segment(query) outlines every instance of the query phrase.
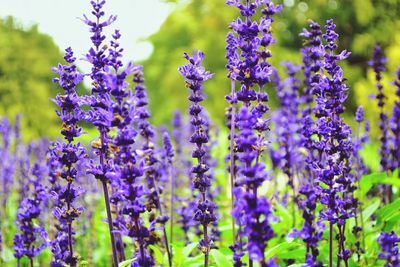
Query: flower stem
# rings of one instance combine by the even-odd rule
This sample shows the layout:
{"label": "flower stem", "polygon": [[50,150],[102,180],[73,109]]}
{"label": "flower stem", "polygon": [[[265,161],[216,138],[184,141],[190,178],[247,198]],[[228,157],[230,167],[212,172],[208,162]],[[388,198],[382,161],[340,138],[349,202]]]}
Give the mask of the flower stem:
{"label": "flower stem", "polygon": [[113,223],[110,206],[109,195],[108,191],[107,182],[104,180],[100,182],[102,182],[102,184],[104,193],[104,197],[106,209],[108,223],[110,236],[111,239],[112,249],[113,266],[116,267],[118,267],[118,264],[117,251],[114,238],[113,227]]}
{"label": "flower stem", "polygon": [[[174,219],[173,221],[174,207],[175,189],[175,177],[173,173],[172,167],[170,164],[169,169],[169,173],[171,184],[171,192],[170,201],[170,242],[171,246],[173,242],[173,231]],[[172,252],[172,247],[170,248],[171,258],[173,257]]]}
{"label": "flower stem", "polygon": [[[141,257],[141,260],[138,261],[140,262],[138,263],[146,261],[145,260],[145,255],[143,241],[141,237],[139,241],[138,239],[140,253]],[[140,218],[136,217],[135,220],[136,231],[139,232],[140,232],[140,228],[139,219]]]}
{"label": "flower stem", "polygon": [[[67,223],[68,227],[68,239],[69,253],[72,260],[74,254],[73,253],[72,235],[72,221],[68,221]],[[67,195],[71,194],[70,193],[71,187],[72,182],[69,182],[67,188]],[[67,202],[67,212],[69,212],[71,207],[71,203],[69,202]],[[75,261],[71,261],[70,265],[71,267],[75,267]]]}
{"label": "flower stem", "polygon": [[204,240],[207,245],[207,248],[205,253],[204,264],[205,267],[208,267],[209,257],[209,253],[208,236],[208,232],[207,225],[205,224],[203,225],[204,235]]}
{"label": "flower stem", "polygon": [[[104,176],[101,180],[101,181],[103,188],[104,197],[106,209],[107,217],[112,248],[112,259],[113,265],[114,267],[118,267],[118,259],[116,245],[113,232],[113,221],[111,212],[109,195],[106,178]],[[100,160],[100,165],[103,169],[105,162],[105,158],[106,154],[104,150],[107,147],[105,143],[105,135],[106,133],[102,130],[100,130],[100,140],[101,144],[100,155],[99,154]]]}
{"label": "flower stem", "polygon": [[329,228],[329,267],[332,267],[333,265],[333,225],[330,221]]}
{"label": "flower stem", "polygon": [[[236,113],[235,107],[232,103],[231,105],[231,112],[230,133],[230,183],[231,205],[231,210],[233,210],[234,206],[234,193],[233,193],[235,178],[235,169],[234,148],[235,142],[234,144],[235,123],[235,111]],[[232,230],[233,240],[236,240],[236,236],[235,221],[233,215],[232,218]],[[232,97],[234,97],[235,89],[235,82],[233,79],[231,82],[231,93]]]}
{"label": "flower stem", "polygon": [[[207,267],[208,267],[209,263],[209,253],[210,247],[208,237],[208,231],[207,224],[203,224],[204,240],[204,241],[206,245],[207,246],[204,254],[205,254],[204,261],[204,266]],[[205,202],[206,200],[206,192],[203,192],[202,195],[202,201]]]}

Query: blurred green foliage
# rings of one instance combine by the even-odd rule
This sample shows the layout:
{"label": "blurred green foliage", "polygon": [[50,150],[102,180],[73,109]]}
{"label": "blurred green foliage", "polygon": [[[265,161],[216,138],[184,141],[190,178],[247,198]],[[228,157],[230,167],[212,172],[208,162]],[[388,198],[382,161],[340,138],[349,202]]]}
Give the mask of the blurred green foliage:
{"label": "blurred green foliage", "polygon": [[[381,43],[389,58],[389,74],[385,76],[385,80],[387,93],[393,95],[394,88],[388,84],[394,78],[393,74],[400,61],[400,20],[398,16],[400,12],[400,0],[382,0],[378,1],[366,0],[310,0],[306,1],[292,0],[279,1],[284,7],[282,13],[276,16],[276,21],[273,25],[274,33],[277,42],[271,49],[273,54],[272,64],[281,70],[280,61],[291,60],[301,64],[301,57],[299,51],[302,41],[299,35],[303,28],[308,26],[308,18],[323,25],[327,19],[333,18],[337,26],[337,30],[340,35],[340,48],[350,50],[353,54],[343,68],[351,86],[348,107],[348,115],[352,116],[357,105],[361,104],[367,107],[367,117],[372,120],[376,120],[378,116],[375,102],[367,97],[375,92],[373,73],[367,69],[367,63],[372,53],[372,48],[376,42]],[[239,15],[236,9],[225,5],[225,1],[205,0],[194,0],[190,1],[178,1],[177,10],[171,14],[161,27],[160,31],[149,38],[154,47],[154,51],[150,58],[144,62],[146,79],[150,92],[151,108],[156,123],[168,121],[174,108],[186,109],[188,92],[186,92],[183,81],[177,71],[178,66],[184,63],[182,56],[183,52],[190,52],[194,49],[203,50],[206,54],[205,66],[216,74],[214,78],[206,83],[205,91],[210,98],[205,102],[213,118],[223,122],[224,108],[226,104],[224,97],[230,90],[229,82],[226,76],[225,63],[225,37],[228,30],[228,24]],[[271,107],[277,106],[276,99],[274,95],[274,88],[269,88],[272,100]],[[389,101],[393,101],[393,97],[389,97]],[[388,105],[389,112],[392,105]]]}
{"label": "blurred green foliage", "polygon": [[24,139],[27,140],[41,136],[56,137],[60,127],[59,121],[54,111],[56,106],[50,100],[59,92],[58,85],[52,83],[52,78],[56,76],[51,70],[51,66],[56,66],[59,62],[63,62],[62,55],[50,36],[43,34],[39,32],[37,26],[33,26],[28,29],[23,28],[11,17],[4,19],[0,19],[0,116],[8,116],[12,122],[16,114],[22,113],[22,128]]}

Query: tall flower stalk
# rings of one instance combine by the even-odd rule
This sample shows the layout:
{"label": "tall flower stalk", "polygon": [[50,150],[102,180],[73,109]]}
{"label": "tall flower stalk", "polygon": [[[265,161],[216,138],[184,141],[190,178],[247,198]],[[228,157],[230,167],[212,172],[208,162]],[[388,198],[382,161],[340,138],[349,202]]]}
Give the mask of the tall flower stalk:
{"label": "tall flower stalk", "polygon": [[[73,221],[77,219],[82,212],[84,208],[74,206],[74,203],[79,194],[79,190],[74,183],[78,177],[77,163],[85,157],[85,148],[79,143],[73,141],[82,134],[82,129],[76,124],[83,119],[83,113],[80,107],[82,101],[76,92],[76,86],[82,81],[83,76],[77,69],[75,62],[76,58],[73,55],[71,48],[67,48],[64,58],[68,65],[60,65],[52,70],[59,74],[59,78],[55,78],[54,82],[58,83],[64,91],[64,94],[58,95],[55,100],[60,109],[57,113],[63,123],[61,133],[67,142],[56,142],[50,149],[50,153],[53,160],[59,162],[58,167],[60,168],[54,170],[58,179],[62,179],[66,181],[66,185],[55,196],[62,205],[55,207],[53,212],[62,225],[66,225],[66,229],[68,238],[68,256],[61,255],[61,258],[56,258],[58,254],[55,254],[54,262],[64,262],[72,267],[77,266],[78,258],[74,255],[73,248],[73,232],[72,225]],[[56,235],[62,235],[61,232]]]}
{"label": "tall flower stalk", "polygon": [[216,221],[217,219],[214,213],[216,205],[207,198],[207,192],[211,185],[209,174],[207,174],[209,168],[205,159],[205,151],[203,147],[209,140],[209,137],[206,133],[204,127],[204,120],[202,117],[203,108],[200,104],[204,99],[202,90],[204,81],[208,80],[213,76],[210,72],[206,71],[202,65],[204,54],[200,51],[194,52],[192,57],[185,53],[184,57],[190,62],[188,64],[180,67],[179,71],[185,79],[187,88],[191,89],[191,93],[189,99],[192,103],[189,109],[189,113],[191,117],[191,123],[193,127],[193,134],[190,138],[190,142],[196,145],[191,157],[197,160],[197,165],[192,166],[193,180],[193,186],[200,192],[200,196],[194,218],[203,228],[203,238],[199,243],[199,247],[204,254],[204,266],[208,267],[209,263],[209,253],[212,247],[212,239],[209,237],[208,226]]}
{"label": "tall flower stalk", "polygon": [[320,221],[316,210],[317,204],[320,198],[320,192],[316,190],[318,183],[316,179],[317,175],[316,166],[315,162],[321,161],[323,152],[318,146],[318,139],[313,138],[317,133],[314,118],[312,115],[314,110],[319,107],[313,106],[314,98],[314,90],[318,85],[322,75],[321,72],[323,64],[323,56],[325,52],[321,38],[322,32],[319,24],[311,21],[308,29],[304,29],[300,35],[305,39],[305,45],[301,50],[303,58],[304,86],[304,91],[301,100],[301,122],[303,126],[301,130],[301,140],[300,147],[307,151],[307,155],[305,158],[304,175],[299,190],[299,194],[298,203],[301,210],[304,221],[302,228],[293,230],[292,235],[301,237],[306,245],[306,263],[310,266],[322,266],[322,263],[318,261],[319,252],[318,243],[322,238],[324,224]]}
{"label": "tall flower stalk", "polygon": [[[149,211],[153,210],[154,214],[149,217],[152,225],[157,223],[161,225],[163,236],[164,245],[167,252],[169,264],[170,267],[172,266],[172,257],[168,240],[168,236],[166,230],[166,224],[169,218],[167,214],[165,214],[161,196],[163,189],[161,181],[161,174],[157,167],[162,164],[156,156],[156,149],[154,140],[155,134],[153,127],[149,121],[151,115],[148,109],[148,99],[146,89],[144,85],[143,70],[139,70],[134,74],[135,89],[136,111],[137,123],[141,137],[143,138],[143,145],[142,145],[144,165],[144,176],[148,191],[147,197],[148,199],[147,206]],[[160,215],[155,215],[157,210]]]}
{"label": "tall flower stalk", "polygon": [[[238,106],[246,107],[255,120],[251,130],[257,133],[252,144],[254,150],[251,154],[255,154],[255,166],[259,166],[258,161],[266,147],[265,133],[268,129],[268,122],[265,117],[266,113],[269,109],[267,104],[268,96],[263,90],[264,85],[269,82],[272,71],[271,65],[267,60],[272,56],[268,47],[276,41],[272,38],[271,25],[273,21],[272,16],[281,11],[281,6],[273,4],[271,0],[255,1],[226,0],[226,4],[237,7],[242,17],[235,20],[230,24],[232,31],[227,37],[227,53],[226,57],[228,62],[227,66],[231,83],[231,93],[227,98],[230,103],[229,117],[230,135],[230,163],[231,181],[234,176],[234,186],[241,186],[239,180],[243,180],[243,175],[239,178],[239,168],[235,171],[235,164],[236,156],[241,165],[252,164],[251,161],[243,162],[245,153],[239,148],[238,142],[240,131],[235,134],[236,127],[241,128],[237,125],[239,119],[235,111],[237,109],[241,110]],[[242,236],[244,232],[245,225],[241,224],[245,221],[236,213],[235,220],[238,225],[238,234],[235,239],[238,243],[233,246],[235,262],[235,266],[242,266],[240,260],[243,248],[243,243]],[[236,93],[235,86],[237,80],[240,84],[240,88]],[[251,267],[253,258],[258,260],[260,257],[250,257],[249,264]],[[253,19],[257,15],[261,15],[261,19],[258,22]],[[235,194],[233,194],[234,201],[236,201]],[[252,166],[246,166],[243,168],[249,168]],[[235,188],[230,190],[237,191]],[[242,111],[244,115],[247,112]],[[250,191],[249,187],[246,191]],[[235,210],[236,205],[233,205]]]}
{"label": "tall flower stalk", "polygon": [[339,266],[342,259],[347,267],[348,265],[348,260],[351,254],[350,250],[345,247],[345,229],[347,220],[354,216],[354,210],[356,207],[356,202],[352,193],[355,189],[352,183],[350,159],[352,151],[351,130],[349,126],[345,124],[341,115],[344,111],[344,103],[347,98],[347,93],[348,87],[344,82],[343,72],[337,61],[348,58],[350,53],[346,51],[336,54],[338,34],[334,30],[336,27],[332,20],[328,20],[325,27],[326,31],[322,38],[326,39],[323,70],[325,71],[325,76],[321,77],[318,85],[313,90],[316,97],[317,106],[314,111],[316,119],[316,134],[319,139],[316,143],[316,147],[320,152],[321,158],[316,167],[316,178],[320,185],[318,189],[321,195],[321,202],[325,207],[320,213],[320,218],[329,223],[329,242],[330,246],[329,267],[333,266],[333,244],[334,226],[338,227],[338,244],[337,263]]}
{"label": "tall flower stalk", "polygon": [[[361,135],[361,127],[365,119],[364,116],[364,110],[362,106],[359,106],[356,111],[355,116],[355,120],[357,124],[356,134],[353,141],[352,160],[353,169],[354,183],[356,183],[359,189],[361,189],[361,185],[360,181],[362,176],[367,174],[369,170],[364,163],[362,158],[360,152],[364,144],[368,142],[369,134],[369,122],[365,121],[364,131],[365,131],[363,135]],[[358,207],[354,211],[355,225],[352,230],[352,233],[356,236],[357,240],[356,243],[358,259],[359,261],[361,255],[365,250],[365,235],[363,230],[364,228],[364,220],[362,210],[362,203],[358,202]],[[358,213],[360,217],[360,220],[358,220]],[[360,244],[359,238],[361,238],[361,242]],[[368,264],[366,257],[366,264]]]}
{"label": "tall flower stalk", "polygon": [[86,113],[86,120],[93,124],[98,130],[100,135],[98,140],[92,142],[92,147],[96,152],[99,162],[92,161],[89,167],[89,172],[95,176],[102,184],[108,224],[112,248],[112,258],[114,267],[118,267],[118,256],[114,232],[113,222],[110,204],[109,187],[108,189],[109,179],[107,173],[112,171],[112,162],[109,157],[109,148],[110,140],[109,133],[113,119],[112,108],[112,102],[109,89],[106,83],[106,76],[104,72],[109,64],[112,66],[116,62],[109,62],[107,53],[107,46],[104,45],[105,36],[103,32],[103,28],[107,27],[116,20],[116,16],[111,16],[106,19],[103,18],[105,14],[103,9],[106,0],[93,0],[91,3],[93,10],[91,13],[95,17],[93,21],[84,14],[82,21],[89,26],[92,34],[91,39],[93,46],[88,52],[85,59],[92,65],[92,69],[90,75],[92,82],[92,93],[91,97],[87,99],[87,103],[92,109]]}
{"label": "tall flower stalk", "polygon": [[[386,67],[387,59],[384,54],[380,45],[375,45],[373,53],[373,59],[367,63],[373,68],[375,74],[376,86],[377,92],[376,97],[379,110],[379,118],[380,140],[380,146],[379,153],[381,158],[380,161],[380,167],[382,172],[386,172],[390,171],[391,164],[390,159],[390,146],[389,123],[389,119],[387,114],[384,109],[386,103],[387,97],[384,91],[384,87],[382,83],[382,74],[387,71]],[[383,201],[388,204],[392,199],[392,189],[390,185],[383,185],[382,188],[384,192],[383,197]]]}
{"label": "tall flower stalk", "polygon": [[390,122],[390,127],[393,134],[393,148],[391,152],[392,152],[392,170],[397,169],[395,168],[400,168],[400,113],[400,67],[397,71],[396,76],[396,80],[392,82],[396,87],[396,94],[397,98],[394,105],[393,110],[392,116]]}

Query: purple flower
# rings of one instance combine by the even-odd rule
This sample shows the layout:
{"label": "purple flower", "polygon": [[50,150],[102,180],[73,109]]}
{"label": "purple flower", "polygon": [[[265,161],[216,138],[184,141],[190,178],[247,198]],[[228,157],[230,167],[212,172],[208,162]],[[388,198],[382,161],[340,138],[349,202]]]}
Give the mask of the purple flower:
{"label": "purple flower", "polygon": [[396,76],[396,80],[392,83],[397,87],[396,89],[396,93],[397,99],[394,105],[393,110],[392,116],[390,122],[390,127],[393,134],[393,144],[392,155],[393,159],[392,170],[393,170],[400,167],[400,113],[400,67],[397,71]]}
{"label": "purple flower", "polygon": [[381,170],[386,172],[390,166],[390,159],[389,136],[389,120],[387,115],[384,111],[385,101],[387,97],[383,92],[382,77],[382,73],[386,71],[386,65],[387,60],[383,53],[382,49],[380,45],[376,45],[374,48],[373,56],[372,60],[368,62],[370,66],[374,68],[376,83],[376,87],[378,91],[376,98],[378,101],[378,106],[380,110],[379,115],[379,127],[381,131],[380,142],[381,140],[380,154],[381,158],[380,162]]}
{"label": "purple flower", "polygon": [[[237,141],[238,154],[240,165],[238,171],[238,176],[236,182],[237,188],[234,189],[235,199],[234,208],[232,211],[232,215],[240,227],[238,234],[243,237],[247,237],[247,248],[250,260],[254,260],[264,262],[264,257],[263,253],[267,245],[267,241],[275,235],[269,223],[271,218],[270,206],[266,198],[257,195],[257,190],[262,184],[268,176],[265,169],[265,165],[259,160],[259,152],[254,148],[257,140],[257,137],[252,129],[256,121],[254,114],[250,112],[245,105],[238,111],[237,123],[239,130]],[[239,243],[239,247],[244,245]]]}
{"label": "purple flower", "polygon": [[[77,164],[85,158],[85,150],[80,143],[74,143],[74,139],[82,134],[81,128],[76,124],[83,119],[83,113],[80,108],[82,104],[81,98],[77,95],[75,90],[77,85],[82,81],[82,74],[78,72],[72,50],[68,47],[64,58],[68,64],[64,65],[59,64],[57,68],[52,68],[60,76],[54,79],[61,87],[65,94],[57,95],[55,102],[61,108],[57,113],[63,124],[61,133],[67,141],[67,143],[60,142],[55,142],[50,149],[50,157],[53,162],[52,166],[57,168],[52,170],[53,174],[51,176],[54,180],[57,179],[59,184],[62,178],[68,185],[57,188],[58,192],[53,191],[57,203],[54,208],[53,214],[64,227],[60,227],[60,231],[66,231],[66,233],[60,233],[56,236],[68,235],[68,255],[60,259],[61,254],[57,253],[53,254],[55,263],[63,262],[72,266],[76,266],[77,262],[77,258],[73,252],[73,235],[72,224],[82,212],[84,208],[78,207],[74,207],[74,203],[79,194],[79,188],[76,188],[74,184],[78,175]],[[61,240],[57,238],[54,244]]]}
{"label": "purple flower", "polygon": [[345,50],[336,55],[334,51],[337,47],[336,41],[339,35],[334,31],[336,27],[332,20],[328,20],[325,27],[326,32],[323,36],[326,42],[325,46],[324,63],[323,67],[325,74],[314,87],[313,91],[317,105],[314,110],[314,114],[317,119],[315,123],[315,133],[318,137],[318,140],[314,142],[314,148],[320,156],[319,162],[315,162],[312,167],[314,171],[316,179],[319,183],[320,202],[326,207],[320,212],[320,218],[329,222],[330,228],[330,235],[333,236],[333,225],[337,225],[340,233],[338,239],[338,258],[346,262],[350,256],[347,249],[345,249],[345,238],[342,229],[350,217],[354,216],[354,211],[357,207],[357,202],[353,197],[352,193],[355,189],[351,172],[352,170],[349,159],[352,152],[351,130],[349,126],[345,124],[341,115],[344,111],[344,103],[347,98],[347,93],[348,87],[344,82],[343,72],[337,62],[346,58],[351,54]]}
{"label": "purple flower", "polygon": [[200,240],[199,246],[205,255],[205,266],[208,266],[208,254],[212,246],[212,240],[208,234],[208,225],[213,224],[217,219],[215,213],[216,205],[207,198],[208,191],[211,185],[210,176],[208,172],[210,168],[206,160],[206,152],[205,147],[209,140],[208,134],[205,128],[205,121],[202,115],[204,108],[199,104],[204,100],[204,96],[202,94],[203,82],[209,79],[213,76],[210,72],[206,71],[202,65],[202,63],[204,56],[203,52],[200,51],[194,52],[192,57],[185,53],[184,57],[190,62],[186,65],[179,67],[179,71],[185,79],[187,86],[191,91],[189,99],[192,103],[189,108],[189,113],[191,117],[191,124],[193,128],[193,133],[190,138],[190,142],[196,145],[191,157],[197,160],[197,164],[192,167],[193,180],[192,180],[194,188],[198,189],[201,195],[197,205],[197,209],[195,212],[194,218],[203,228],[204,239]]}
{"label": "purple flower", "polygon": [[[147,198],[146,207],[150,213],[150,223],[153,225],[159,224],[163,232],[163,239],[166,251],[167,251],[170,267],[172,264],[172,260],[166,232],[165,225],[169,218],[164,211],[164,205],[162,201],[161,195],[164,189],[165,182],[162,178],[164,175],[162,166],[163,164],[156,154],[156,145],[154,140],[155,132],[149,120],[151,115],[148,109],[148,101],[146,89],[143,84],[144,82],[142,68],[134,74],[135,90],[135,117],[141,136],[143,140],[142,151],[143,152],[142,159],[144,163],[144,176],[147,187]],[[154,227],[149,229],[152,237],[156,237],[158,235],[153,231],[157,228]],[[150,244],[157,242],[159,238],[155,238],[153,241],[149,241]]]}
{"label": "purple flower", "polygon": [[23,177],[25,181],[24,186],[28,188],[20,205],[17,211],[16,223],[18,227],[18,231],[14,238],[14,255],[19,262],[22,257],[26,255],[32,263],[34,257],[39,255],[47,246],[47,233],[43,225],[41,216],[45,207],[45,203],[48,197],[46,189],[43,184],[43,177],[47,174],[46,169],[42,167],[40,162],[41,158],[39,156],[34,165],[30,167],[30,171],[29,176]]}
{"label": "purple flower", "polygon": [[393,267],[400,266],[400,256],[399,251],[398,244],[400,241],[400,237],[393,231],[389,233],[384,232],[379,236],[378,241],[381,247],[381,251],[378,255],[379,259],[385,260],[386,262],[384,266],[385,267]]}
{"label": "purple flower", "polygon": [[[227,53],[226,57],[228,62],[227,67],[229,71],[229,78],[241,82],[241,88],[237,95],[238,96],[230,95],[248,105],[253,101],[257,100],[257,93],[251,88],[257,84],[261,87],[270,80],[271,71],[270,64],[267,60],[272,55],[267,48],[276,41],[272,38],[272,33],[270,27],[273,21],[272,15],[281,11],[281,6],[275,6],[270,0],[258,1],[248,1],[244,5],[240,0],[227,0],[227,5],[235,6],[239,9],[240,13],[245,19],[239,18],[233,21],[230,25],[234,33],[229,33],[227,37]],[[252,17],[260,7],[263,15],[259,22],[252,21]]]}
{"label": "purple flower", "polygon": [[295,193],[294,181],[296,172],[300,173],[304,160],[298,152],[298,149],[301,145],[300,133],[302,126],[300,125],[299,112],[299,108],[300,102],[299,97],[300,79],[296,78],[296,73],[300,70],[300,66],[293,65],[292,63],[286,62],[284,63],[288,76],[283,82],[281,82],[277,72],[275,70],[273,78],[276,85],[278,95],[280,102],[280,108],[273,117],[276,128],[276,140],[279,146],[278,150],[271,150],[271,157],[274,164],[274,168],[281,169],[288,177],[288,183]]}

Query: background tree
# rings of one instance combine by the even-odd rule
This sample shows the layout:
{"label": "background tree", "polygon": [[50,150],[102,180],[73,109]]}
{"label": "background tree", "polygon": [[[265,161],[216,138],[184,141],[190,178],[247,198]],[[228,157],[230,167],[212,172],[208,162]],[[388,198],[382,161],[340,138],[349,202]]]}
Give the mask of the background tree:
{"label": "background tree", "polygon": [[[273,65],[283,70],[279,63],[284,60],[294,60],[297,64],[301,62],[299,50],[301,46],[301,39],[298,35],[307,24],[309,19],[322,23],[333,17],[338,26],[337,30],[341,37],[340,49],[348,49],[353,53],[343,67],[351,89],[347,115],[352,117],[357,105],[371,106],[367,95],[375,93],[373,82],[373,73],[367,69],[367,61],[372,57],[372,48],[376,42],[380,42],[391,60],[388,67],[391,77],[385,77],[389,96],[394,92],[394,87],[388,84],[400,60],[400,20],[398,16],[400,12],[400,0],[340,0],[310,0],[306,1],[290,0],[278,1],[284,5],[282,13],[277,16],[273,34],[278,41],[271,49],[273,53],[272,61]],[[185,109],[184,105],[186,96],[179,91],[179,76],[176,70],[183,63],[182,52],[197,49],[203,50],[207,56],[205,63],[206,67],[216,74],[214,79],[207,85],[206,92],[209,96],[206,105],[211,114],[222,122],[225,107],[224,96],[229,90],[229,82],[226,78],[225,61],[225,38],[229,22],[235,17],[235,11],[225,5],[225,1],[201,0],[181,1],[177,0],[178,7],[168,18],[161,27],[159,32],[150,37],[149,41],[153,44],[154,50],[150,58],[144,62],[146,78],[150,92],[151,108],[154,112],[154,119],[155,123],[168,121],[175,108]],[[366,113],[368,119],[377,120],[375,109],[370,107]],[[276,97],[271,93],[271,105],[273,109],[276,104]],[[389,104],[387,108],[391,110],[393,104]]]}

